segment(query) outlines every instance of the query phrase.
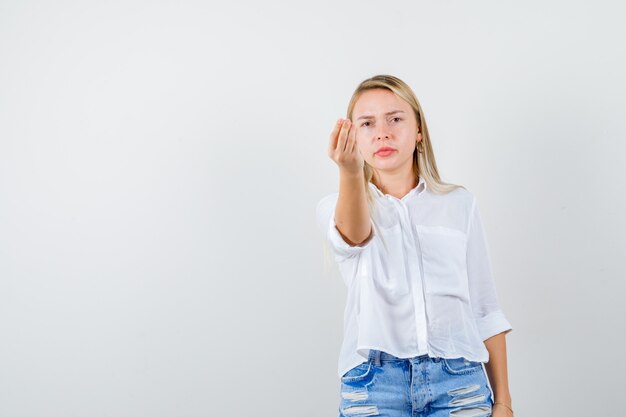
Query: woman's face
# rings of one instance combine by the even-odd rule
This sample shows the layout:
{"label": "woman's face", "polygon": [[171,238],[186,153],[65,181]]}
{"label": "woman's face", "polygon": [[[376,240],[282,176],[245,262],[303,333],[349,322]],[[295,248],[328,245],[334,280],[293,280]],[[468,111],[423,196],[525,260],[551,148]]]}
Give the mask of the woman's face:
{"label": "woman's face", "polygon": [[[371,89],[362,93],[354,106],[352,114],[352,122],[355,129],[357,145],[365,161],[377,171],[395,171],[407,164],[412,165],[413,152],[416,148],[416,141],[422,138],[421,133],[418,133],[417,123],[414,111],[410,105],[390,91],[385,89]],[[377,152],[384,148],[392,148],[391,152]]]}

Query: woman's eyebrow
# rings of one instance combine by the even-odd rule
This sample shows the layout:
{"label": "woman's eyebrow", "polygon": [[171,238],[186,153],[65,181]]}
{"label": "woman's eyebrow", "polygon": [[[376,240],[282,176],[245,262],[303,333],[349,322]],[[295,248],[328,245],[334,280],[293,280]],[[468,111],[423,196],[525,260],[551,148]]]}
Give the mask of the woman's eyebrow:
{"label": "woman's eyebrow", "polygon": [[[387,116],[398,113],[404,113],[404,111],[400,110],[395,110],[385,113],[386,117]],[[368,115],[365,115],[358,117],[357,120],[364,119],[371,119],[375,117],[373,116]]]}

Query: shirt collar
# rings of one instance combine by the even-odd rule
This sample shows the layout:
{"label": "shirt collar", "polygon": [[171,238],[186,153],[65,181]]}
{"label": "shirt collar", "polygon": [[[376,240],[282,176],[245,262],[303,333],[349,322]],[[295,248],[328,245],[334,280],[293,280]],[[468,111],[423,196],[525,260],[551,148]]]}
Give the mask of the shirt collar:
{"label": "shirt collar", "polygon": [[[427,188],[427,184],[422,176],[420,176],[419,179],[418,184],[407,193],[402,199],[403,200],[407,198],[411,195],[417,192],[421,193],[421,192]],[[384,193],[375,185],[371,182],[367,183],[369,184],[370,188],[374,191],[376,195],[381,197],[384,196],[388,196],[388,195]],[[388,197],[392,197],[394,196],[390,196]]]}

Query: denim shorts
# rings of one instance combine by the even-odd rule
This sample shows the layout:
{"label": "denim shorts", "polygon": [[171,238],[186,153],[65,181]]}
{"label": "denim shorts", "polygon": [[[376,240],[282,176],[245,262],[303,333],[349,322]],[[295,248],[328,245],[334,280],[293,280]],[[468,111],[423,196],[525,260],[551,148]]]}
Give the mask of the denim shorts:
{"label": "denim shorts", "polygon": [[339,417],[366,416],[409,417],[490,417],[492,412],[493,395],[484,366],[481,362],[471,361],[461,357],[451,359],[447,358],[432,358],[426,355],[402,359],[379,350],[371,349],[368,360],[346,372],[341,378],[341,383],[339,413]]}

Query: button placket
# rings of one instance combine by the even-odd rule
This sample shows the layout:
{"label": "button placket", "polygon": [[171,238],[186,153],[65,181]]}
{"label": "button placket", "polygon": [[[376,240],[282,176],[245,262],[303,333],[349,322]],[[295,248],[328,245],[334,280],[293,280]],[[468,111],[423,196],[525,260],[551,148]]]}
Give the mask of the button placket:
{"label": "button placket", "polygon": [[[418,349],[422,353],[429,353],[428,344],[428,321],[425,294],[423,268],[421,256],[421,248],[411,220],[408,206],[404,201],[391,196],[387,196],[399,212],[400,224],[403,231],[403,238],[405,254],[409,260],[406,273],[407,284],[412,288],[417,288],[411,290],[414,302],[414,310],[416,322],[416,334]],[[415,279],[411,278],[415,275]]]}
{"label": "button placket", "polygon": [[403,203],[398,199],[392,196],[386,196],[391,203],[392,207],[396,210],[398,217],[399,241],[400,245],[397,249],[402,252],[395,262],[404,262],[401,269],[404,272],[398,276],[392,277],[392,281],[387,283],[388,288],[392,293],[399,294],[405,294],[409,293],[410,283],[410,269],[407,260],[407,231],[411,232],[410,227],[407,226],[403,208]]}
{"label": "button placket", "polygon": [[[428,322],[428,316],[425,295],[424,279],[422,259],[421,248],[418,237],[412,222],[408,206],[403,201],[401,205],[404,210],[405,218],[408,225],[406,230],[409,230],[410,242],[408,246],[411,250],[408,255],[411,258],[409,275],[414,303],[414,308],[416,323],[416,334],[418,347],[418,351],[422,354],[429,353]],[[419,198],[420,194],[416,194],[415,198]]]}

